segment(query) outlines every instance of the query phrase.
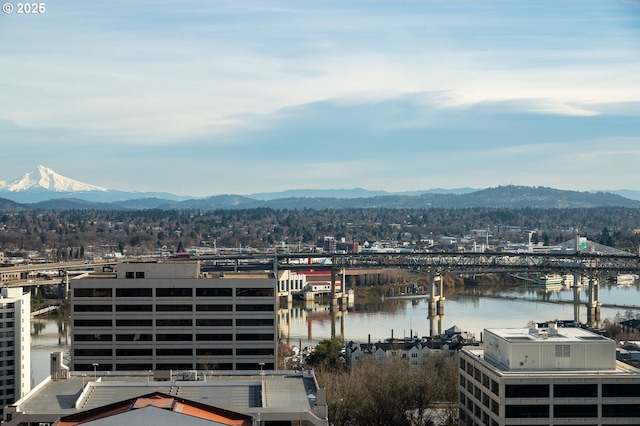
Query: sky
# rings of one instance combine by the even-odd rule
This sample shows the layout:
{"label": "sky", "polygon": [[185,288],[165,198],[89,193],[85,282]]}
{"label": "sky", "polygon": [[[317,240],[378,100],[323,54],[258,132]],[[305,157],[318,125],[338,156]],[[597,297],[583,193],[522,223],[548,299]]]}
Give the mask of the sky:
{"label": "sky", "polygon": [[483,188],[514,184],[575,190],[640,189],[640,1],[623,0],[379,1],[360,0],[312,1],[48,1],[42,14],[18,14],[18,2],[8,1],[14,10],[0,15],[0,180],[13,180],[42,164],[65,176],[91,184],[124,191],[160,191],[183,195],[247,194],[298,189],[361,188],[393,192],[462,187]]}

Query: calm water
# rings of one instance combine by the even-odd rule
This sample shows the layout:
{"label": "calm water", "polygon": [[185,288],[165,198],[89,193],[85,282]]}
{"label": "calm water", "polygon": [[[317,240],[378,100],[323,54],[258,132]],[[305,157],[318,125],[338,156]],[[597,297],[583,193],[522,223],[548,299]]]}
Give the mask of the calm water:
{"label": "calm water", "polygon": [[[291,345],[303,345],[315,344],[320,340],[331,337],[332,333],[347,340],[366,341],[370,338],[375,341],[390,337],[419,336],[429,336],[432,328],[436,332],[443,331],[455,325],[461,329],[475,334],[478,339],[484,328],[507,327],[525,327],[530,320],[543,321],[556,319],[567,320],[574,319],[573,290],[565,288],[547,292],[523,286],[514,289],[493,291],[477,287],[468,287],[455,294],[446,294],[445,314],[431,323],[428,317],[428,304],[426,299],[387,299],[379,302],[363,304],[357,303],[342,312],[337,312],[332,316],[327,305],[295,303],[278,311],[281,338]],[[40,383],[49,373],[49,354],[53,351],[63,351],[68,362],[70,341],[68,320],[44,319],[33,319],[32,324],[32,355],[33,383]],[[601,286],[600,299],[604,305],[601,310],[601,319],[612,318],[618,313],[624,315],[630,305],[635,313],[640,313],[640,290],[637,283],[632,286]],[[586,323],[587,315],[585,305],[587,298],[585,290],[580,288],[579,320]],[[617,307],[610,307],[605,305],[621,305]]]}

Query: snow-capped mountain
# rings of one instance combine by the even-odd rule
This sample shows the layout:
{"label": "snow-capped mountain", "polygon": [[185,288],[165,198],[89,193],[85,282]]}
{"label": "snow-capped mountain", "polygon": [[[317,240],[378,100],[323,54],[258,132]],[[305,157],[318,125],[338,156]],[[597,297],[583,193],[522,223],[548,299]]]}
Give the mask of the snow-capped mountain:
{"label": "snow-capped mountain", "polygon": [[15,192],[30,192],[39,191],[68,192],[107,191],[107,189],[102,187],[85,183],[60,175],[51,169],[39,164],[36,168],[28,172],[21,177],[10,181],[0,181],[0,191]]}

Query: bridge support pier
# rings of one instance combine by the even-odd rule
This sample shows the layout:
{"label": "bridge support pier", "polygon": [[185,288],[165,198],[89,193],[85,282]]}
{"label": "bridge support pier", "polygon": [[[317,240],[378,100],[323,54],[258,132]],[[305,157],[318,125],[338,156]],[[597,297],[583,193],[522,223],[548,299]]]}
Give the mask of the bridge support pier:
{"label": "bridge support pier", "polygon": [[588,298],[587,307],[587,322],[589,326],[597,326],[601,318],[601,306],[602,304],[599,299],[599,280],[592,275],[589,278]]}
{"label": "bridge support pier", "polygon": [[442,334],[442,316],[440,315],[429,315],[428,320],[429,318],[429,328],[430,332],[429,336],[433,338],[433,337],[438,336]]}
{"label": "bridge support pier", "polygon": [[430,272],[429,287],[429,297],[428,301],[429,305],[428,310],[428,314],[430,334],[431,337],[442,334],[442,317],[444,316],[445,298],[443,295],[443,283],[442,276],[433,271]]}
{"label": "bridge support pier", "polygon": [[573,283],[572,287],[573,295],[574,321],[577,323],[580,322],[580,299],[579,288],[581,277],[579,273],[573,273]]}
{"label": "bridge support pier", "polygon": [[62,297],[65,299],[68,299],[69,295],[69,277],[68,270],[65,270],[64,283],[64,289]]}
{"label": "bridge support pier", "polygon": [[444,315],[444,311],[445,299],[443,295],[443,286],[442,275],[437,275],[433,270],[430,274],[430,278],[429,287],[430,289],[428,303],[429,301],[429,310],[428,308],[429,317],[436,315]]}

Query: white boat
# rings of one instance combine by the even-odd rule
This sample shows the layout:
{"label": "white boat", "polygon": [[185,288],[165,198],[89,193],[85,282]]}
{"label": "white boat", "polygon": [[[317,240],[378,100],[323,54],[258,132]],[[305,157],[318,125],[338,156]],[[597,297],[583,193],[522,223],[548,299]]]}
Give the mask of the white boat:
{"label": "white boat", "polygon": [[608,278],[608,281],[613,284],[618,285],[628,285],[632,284],[635,280],[639,278],[640,277],[636,274],[616,274]]}
{"label": "white boat", "polygon": [[559,274],[545,274],[534,279],[533,283],[537,286],[557,286],[562,285],[564,281],[564,277]]}

